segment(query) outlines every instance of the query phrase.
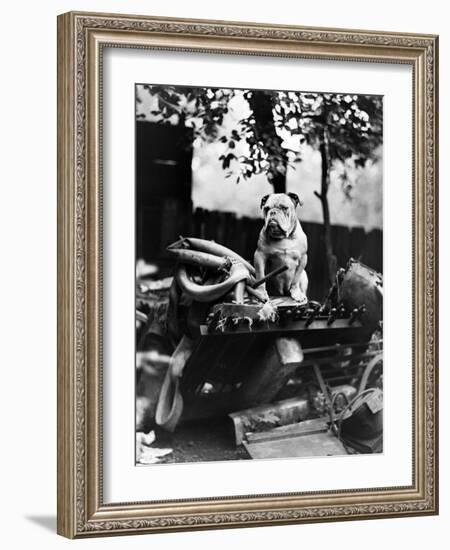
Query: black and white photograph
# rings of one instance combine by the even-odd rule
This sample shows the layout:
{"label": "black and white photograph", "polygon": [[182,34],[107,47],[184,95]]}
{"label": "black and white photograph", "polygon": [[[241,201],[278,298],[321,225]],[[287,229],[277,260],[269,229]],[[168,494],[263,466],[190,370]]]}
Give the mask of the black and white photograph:
{"label": "black and white photograph", "polygon": [[108,548],[175,550],[289,550],[293,543],[322,550],[342,544],[380,550],[398,540],[408,550],[440,550],[450,526],[450,476],[450,402],[442,389],[450,386],[450,348],[440,336],[450,329],[450,295],[450,264],[445,235],[450,233],[450,184],[450,165],[444,158],[450,146],[450,103],[444,100],[450,80],[440,61],[450,58],[450,34],[445,3],[434,0],[405,5],[384,0],[363,10],[360,2],[253,2],[58,0],[42,3],[20,0],[3,6],[2,131],[2,297],[2,537],[4,549],[65,550],[74,539],[86,550]]}
{"label": "black and white photograph", "polygon": [[135,129],[136,389],[136,461],[138,465],[354,455],[383,453],[383,96],[343,92],[219,88],[141,83],[135,85]]}

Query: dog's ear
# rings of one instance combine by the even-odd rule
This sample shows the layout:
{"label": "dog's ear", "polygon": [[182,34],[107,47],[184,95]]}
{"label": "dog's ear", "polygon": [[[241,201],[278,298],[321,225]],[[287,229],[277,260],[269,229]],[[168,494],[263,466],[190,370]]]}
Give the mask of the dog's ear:
{"label": "dog's ear", "polygon": [[295,193],[290,193],[292,192],[286,194],[290,197],[290,198],[294,204],[295,207],[304,205],[303,204],[298,195]]}
{"label": "dog's ear", "polygon": [[270,195],[270,194],[263,196],[260,203],[260,208],[262,209],[267,201]]}

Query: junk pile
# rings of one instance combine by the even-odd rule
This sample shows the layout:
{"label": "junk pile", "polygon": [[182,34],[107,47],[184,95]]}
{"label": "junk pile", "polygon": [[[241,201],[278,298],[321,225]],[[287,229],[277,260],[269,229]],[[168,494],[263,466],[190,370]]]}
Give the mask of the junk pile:
{"label": "junk pile", "polygon": [[168,431],[174,431],[181,422],[229,415],[234,427],[236,445],[244,445],[252,458],[344,454],[350,452],[379,452],[382,447],[382,276],[352,258],[345,268],[338,271],[335,282],[323,304],[311,301],[302,306],[289,297],[277,297],[266,301],[257,288],[265,280],[280,273],[280,269],[257,282],[253,266],[233,251],[215,242],[190,237],[180,239],[167,248],[176,261],[175,273],[168,295],[164,323],[160,314],[147,317],[143,333],[147,346],[150,339],[161,359],[147,363],[147,368],[154,368],[157,384],[151,389],[155,394],[145,408],[148,419]]}

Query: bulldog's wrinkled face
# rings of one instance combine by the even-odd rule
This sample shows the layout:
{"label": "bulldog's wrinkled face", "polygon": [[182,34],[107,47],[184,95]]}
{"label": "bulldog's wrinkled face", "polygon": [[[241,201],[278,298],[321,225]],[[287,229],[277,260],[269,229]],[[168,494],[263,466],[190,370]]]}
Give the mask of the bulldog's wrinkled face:
{"label": "bulldog's wrinkled face", "polygon": [[296,210],[296,206],[302,204],[298,196],[293,193],[275,193],[263,197],[261,201],[261,208],[263,212],[265,222],[264,229],[267,235],[273,239],[281,239],[290,235],[294,230],[297,223]]}

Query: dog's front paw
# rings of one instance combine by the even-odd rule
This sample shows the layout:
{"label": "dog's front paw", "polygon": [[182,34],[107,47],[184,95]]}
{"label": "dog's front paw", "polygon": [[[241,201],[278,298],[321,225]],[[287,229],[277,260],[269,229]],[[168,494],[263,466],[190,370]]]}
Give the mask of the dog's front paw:
{"label": "dog's front paw", "polygon": [[307,298],[305,294],[301,291],[299,287],[291,287],[290,291],[290,295],[292,299],[299,303],[301,305],[303,305],[307,303]]}
{"label": "dog's front paw", "polygon": [[252,294],[258,299],[262,302],[266,302],[270,299],[268,294],[266,290],[261,290],[257,288],[258,289],[252,289]]}
{"label": "dog's front paw", "polygon": [[261,301],[265,302],[269,301],[269,296],[265,285],[261,285],[258,289],[255,289],[258,294],[259,298],[260,296]]}

